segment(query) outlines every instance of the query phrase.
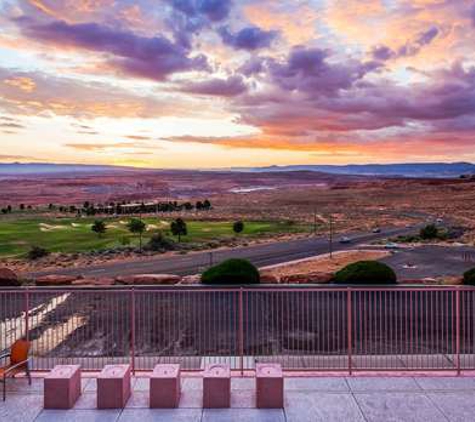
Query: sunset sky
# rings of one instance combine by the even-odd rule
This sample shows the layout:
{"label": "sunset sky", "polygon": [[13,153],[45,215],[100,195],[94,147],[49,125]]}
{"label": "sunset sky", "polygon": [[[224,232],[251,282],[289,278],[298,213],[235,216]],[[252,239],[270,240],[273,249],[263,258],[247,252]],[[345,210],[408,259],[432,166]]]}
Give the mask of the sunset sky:
{"label": "sunset sky", "polygon": [[324,164],[441,161],[475,161],[475,0],[39,0],[0,0],[0,161],[112,164],[170,168],[199,168],[296,164]]}

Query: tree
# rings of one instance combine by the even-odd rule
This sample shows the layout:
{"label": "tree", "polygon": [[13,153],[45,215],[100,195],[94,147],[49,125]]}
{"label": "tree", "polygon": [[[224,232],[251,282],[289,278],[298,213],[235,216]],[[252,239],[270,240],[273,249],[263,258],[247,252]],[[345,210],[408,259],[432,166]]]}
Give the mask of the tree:
{"label": "tree", "polygon": [[172,222],[170,227],[171,231],[174,236],[178,236],[178,241],[181,242],[181,236],[183,236],[187,235],[187,227],[186,223],[183,219],[179,218],[176,219],[176,220]]}
{"label": "tree", "polygon": [[146,229],[146,225],[142,220],[133,218],[135,219],[131,219],[129,223],[128,222],[128,227],[129,231],[133,234],[137,234],[139,235],[140,247],[140,252],[142,252],[142,237],[143,233]]}
{"label": "tree", "polygon": [[93,232],[97,233],[99,237],[103,237],[101,236],[106,233],[107,229],[107,227],[104,221],[100,220],[96,220],[92,226],[91,229]]}
{"label": "tree", "polygon": [[437,237],[439,236],[439,231],[436,225],[432,224],[430,224],[420,230],[420,237],[425,240],[438,238]]}
{"label": "tree", "polygon": [[235,221],[233,225],[233,229],[234,233],[239,234],[243,232],[244,228],[244,223],[241,221]]}
{"label": "tree", "polygon": [[211,208],[211,204],[209,200],[207,198],[203,203],[203,209],[208,210]]}

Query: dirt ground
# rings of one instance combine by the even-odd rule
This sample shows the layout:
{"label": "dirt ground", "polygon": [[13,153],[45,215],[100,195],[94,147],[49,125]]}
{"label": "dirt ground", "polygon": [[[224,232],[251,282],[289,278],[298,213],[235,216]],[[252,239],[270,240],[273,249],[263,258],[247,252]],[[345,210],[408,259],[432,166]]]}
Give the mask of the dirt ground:
{"label": "dirt ground", "polygon": [[317,272],[328,273],[333,273],[351,263],[363,260],[378,260],[390,255],[389,251],[367,250],[355,250],[353,251],[343,251],[334,253],[332,258],[328,255],[324,255],[291,263],[270,267],[268,269],[264,269],[266,273],[271,274],[279,278],[285,276],[297,274],[308,274]]}

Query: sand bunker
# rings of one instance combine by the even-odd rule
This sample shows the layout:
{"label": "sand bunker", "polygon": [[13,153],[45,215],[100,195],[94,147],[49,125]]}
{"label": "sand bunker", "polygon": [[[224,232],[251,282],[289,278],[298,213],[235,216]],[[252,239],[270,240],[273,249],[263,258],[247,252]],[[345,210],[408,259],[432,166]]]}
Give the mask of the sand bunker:
{"label": "sand bunker", "polygon": [[68,228],[67,226],[57,225],[51,225],[44,223],[40,223],[39,225],[40,231],[45,232],[49,232],[53,231],[69,229]]}

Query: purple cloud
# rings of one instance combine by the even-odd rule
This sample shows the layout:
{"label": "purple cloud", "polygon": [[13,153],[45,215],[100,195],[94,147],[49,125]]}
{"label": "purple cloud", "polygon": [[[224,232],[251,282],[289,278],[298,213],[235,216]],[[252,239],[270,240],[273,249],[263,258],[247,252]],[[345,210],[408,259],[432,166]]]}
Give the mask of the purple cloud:
{"label": "purple cloud", "polygon": [[224,43],[237,49],[241,49],[251,51],[269,47],[277,36],[279,32],[275,31],[266,31],[254,26],[249,26],[235,33],[231,33],[228,28],[224,27],[219,30],[219,33]]}
{"label": "purple cloud", "polygon": [[432,27],[429,29],[421,33],[413,40],[408,42],[395,51],[384,45],[375,47],[371,52],[373,59],[379,61],[383,62],[393,58],[408,57],[417,55],[423,47],[432,43],[439,33],[439,29],[436,27]]}
{"label": "purple cloud", "polygon": [[198,82],[188,83],[181,88],[182,91],[195,94],[212,96],[233,97],[242,94],[247,91],[247,87],[242,77],[237,74],[226,79],[214,78],[206,81]]}
{"label": "purple cloud", "polygon": [[64,45],[74,46],[98,52],[106,53],[114,57],[108,61],[124,72],[135,76],[158,80],[164,80],[169,75],[173,73],[207,69],[207,61],[204,55],[189,57],[189,50],[159,35],[150,38],[139,36],[127,31],[114,29],[94,23],[69,24],[63,21],[55,21],[45,24],[37,24],[28,19],[18,20],[23,31],[28,37],[47,42]]}
{"label": "purple cloud", "polygon": [[309,96],[328,95],[336,92],[342,89],[349,89],[356,81],[361,79],[368,73],[378,68],[380,65],[375,62],[360,62],[352,60],[339,64],[330,63],[326,60],[329,54],[327,51],[316,48],[297,47],[292,49],[286,61],[284,62],[278,62],[270,59],[267,63],[271,79],[281,88],[290,91],[297,91]]}

